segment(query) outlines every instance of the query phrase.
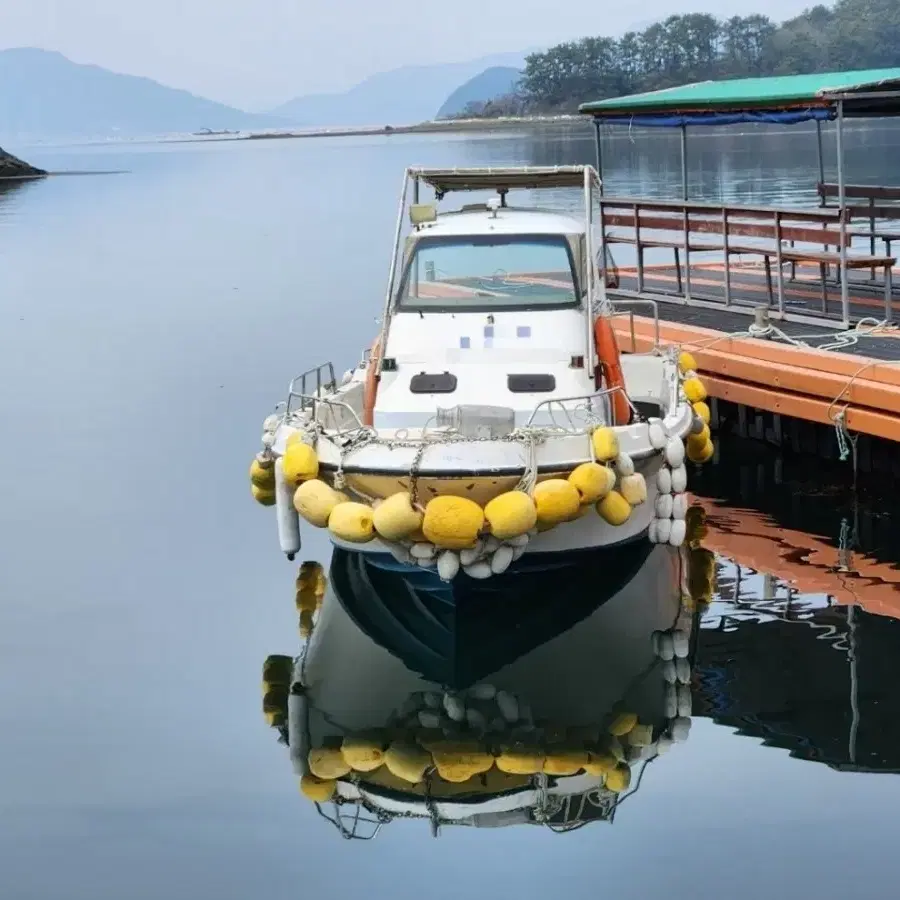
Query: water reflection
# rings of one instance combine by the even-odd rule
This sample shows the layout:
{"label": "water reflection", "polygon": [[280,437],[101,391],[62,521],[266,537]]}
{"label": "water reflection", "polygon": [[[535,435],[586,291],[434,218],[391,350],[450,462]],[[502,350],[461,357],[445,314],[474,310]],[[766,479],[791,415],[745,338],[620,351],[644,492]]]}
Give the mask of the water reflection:
{"label": "water reflection", "polygon": [[900,761],[893,736],[900,711],[900,695],[895,686],[895,660],[900,649],[900,572],[897,567],[897,532],[882,501],[874,500],[884,488],[863,483],[839,490],[837,472],[822,466],[815,472],[796,460],[758,451],[739,463],[698,478],[704,520],[703,545],[716,555],[716,595],[703,613],[695,673],[697,713],[802,759],[821,762],[839,770],[900,772]]}
{"label": "water reflection", "polygon": [[691,553],[640,541],[612,554],[594,551],[492,582],[471,582],[447,598],[448,587],[425,571],[411,578],[355,553],[335,551],[327,581],[306,563],[298,579],[297,607],[314,625],[296,665],[287,657],[270,657],[264,666],[265,713],[288,750],[303,792],[345,837],[368,838],[397,817],[428,820],[435,834],[445,825],[500,826],[529,823],[567,831],[593,821],[613,821],[618,807],[642,785],[645,767],[689,735],[692,704],[690,683],[696,603],[692,601]]}

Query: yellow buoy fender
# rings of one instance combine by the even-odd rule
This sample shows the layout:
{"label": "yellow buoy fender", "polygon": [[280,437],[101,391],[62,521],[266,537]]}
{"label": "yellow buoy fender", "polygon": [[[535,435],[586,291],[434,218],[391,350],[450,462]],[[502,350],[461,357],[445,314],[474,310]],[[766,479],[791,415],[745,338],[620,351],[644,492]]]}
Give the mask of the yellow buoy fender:
{"label": "yellow buoy fender", "polygon": [[607,774],[606,781],[606,785],[607,789],[615,793],[621,793],[629,788],[631,781],[631,770],[627,765],[620,763],[617,767]]}
{"label": "yellow buoy fender", "polygon": [[687,452],[688,457],[693,463],[702,464],[709,461],[714,454],[714,443],[710,440],[708,440],[702,447],[697,448],[689,444]]}
{"label": "yellow buoy fender", "polygon": [[592,504],[604,498],[613,488],[615,484],[615,473],[610,467],[594,463],[585,463],[580,465],[569,475],[568,480],[577,490],[582,504]]}
{"label": "yellow buoy fender", "polygon": [[466,498],[451,496],[438,496],[429,501],[426,507],[422,530],[427,540],[443,549],[466,549],[474,545],[484,525],[484,514],[482,508],[475,502]]}
{"label": "yellow buoy fender", "polygon": [[266,658],[263,665],[263,679],[264,691],[268,692],[272,688],[280,686],[285,687],[289,686],[292,678],[293,670],[293,660],[290,656],[272,655]]}
{"label": "yellow buoy fender", "polygon": [[615,526],[619,526],[625,523],[631,515],[631,506],[628,502],[621,494],[616,491],[612,491],[603,499],[598,503],[596,508],[599,515],[609,524]]}
{"label": "yellow buoy fender", "polygon": [[686,379],[683,386],[686,397],[691,404],[706,400],[707,396],[707,392],[702,382],[699,378],[694,377]]}
{"label": "yellow buoy fender", "polygon": [[612,722],[609,727],[609,733],[615,736],[620,737],[628,734],[638,723],[638,718],[636,714],[632,713],[620,713]]}
{"label": "yellow buoy fender", "polygon": [[628,744],[634,747],[646,747],[651,745],[653,741],[653,730],[651,725],[636,724],[629,732],[627,736]]}
{"label": "yellow buoy fender", "polygon": [[423,514],[413,507],[411,495],[407,492],[398,492],[383,500],[374,511],[373,521],[375,529],[379,536],[389,541],[399,541],[418,531],[421,527],[423,522]]}
{"label": "yellow buoy fender", "polygon": [[687,448],[689,451],[693,447],[695,452],[701,450],[711,438],[710,430],[708,425],[704,423],[701,432],[690,434],[687,439]]}
{"label": "yellow buoy fender", "polygon": [[309,750],[308,761],[310,772],[319,779],[334,779],[346,776],[350,771],[350,767],[344,758],[340,749],[336,747],[322,747]]}
{"label": "yellow buoy fender", "polygon": [[588,764],[584,767],[587,774],[598,777],[605,776],[615,768],[617,764],[616,758],[609,753],[605,752],[600,752],[596,753],[591,753]]}
{"label": "yellow buoy fender", "polygon": [[598,427],[593,432],[591,437],[594,454],[597,460],[601,462],[610,462],[616,459],[619,454],[619,448],[617,436],[613,428],[607,427]]}
{"label": "yellow buoy fender", "polygon": [[476,775],[488,772],[494,765],[494,757],[482,749],[475,743],[445,741],[433,747],[432,754],[439,776],[446,781],[453,783],[464,783]]}
{"label": "yellow buoy fender", "polygon": [[307,610],[301,610],[299,618],[299,632],[302,638],[306,639],[311,635],[314,625],[314,615],[313,611]]}
{"label": "yellow buoy fender", "polygon": [[257,459],[254,460],[250,468],[250,473],[251,483],[257,487],[268,490],[273,490],[275,482],[274,467],[271,465],[265,466]]}
{"label": "yellow buoy fender", "polygon": [[275,505],[276,497],[273,483],[272,489],[266,488],[262,488],[255,484],[251,484],[251,492],[254,500],[261,505],[269,507]]}
{"label": "yellow buoy fender", "polygon": [[317,803],[325,803],[332,799],[336,790],[336,781],[329,779],[322,779],[310,774],[305,774],[300,780],[300,789],[302,794],[311,801]]}
{"label": "yellow buoy fender", "polygon": [[578,750],[550,750],[546,756],[543,770],[545,774],[561,777],[574,776],[589,764],[588,751]]}
{"label": "yellow buoy fender", "polygon": [[334,507],[328,521],[329,532],[336,537],[342,540],[353,543],[365,543],[373,539],[375,535],[373,516],[373,510],[365,504],[352,502],[342,502]]}
{"label": "yellow buoy fender", "polygon": [[693,412],[707,425],[709,425],[711,420],[711,413],[710,408],[706,402],[702,401],[697,401],[692,404]]}
{"label": "yellow buoy fender", "polygon": [[581,502],[581,496],[578,491],[569,481],[562,479],[550,479],[537,484],[533,491],[534,502],[536,507],[538,527],[545,526],[552,526],[566,521],[574,517],[578,513]]}
{"label": "yellow buoy fender", "polygon": [[272,687],[265,691],[263,698],[263,711],[267,713],[277,711],[283,711],[287,709],[288,699],[288,684],[282,684]]}
{"label": "yellow buoy fender", "polygon": [[690,371],[696,371],[698,367],[695,357],[689,352],[684,351],[679,354],[678,361],[679,370],[683,373]]}
{"label": "yellow buoy fender", "polygon": [[535,775],[543,771],[545,760],[544,753],[538,749],[521,745],[502,750],[495,762],[498,770],[507,774],[516,775]]}
{"label": "yellow buoy fender", "polygon": [[303,482],[317,477],[319,468],[318,458],[314,449],[306,443],[298,441],[287,446],[283,458],[283,471],[286,482],[295,487]]}
{"label": "yellow buoy fender", "polygon": [[432,764],[431,756],[420,747],[416,745],[402,742],[393,742],[385,754],[384,760],[387,768],[395,776],[411,784],[417,784],[423,780],[425,772]]}
{"label": "yellow buoy fender", "polygon": [[638,473],[621,478],[617,489],[632,508],[645,502],[647,498],[647,486],[644,476]]}
{"label": "yellow buoy fender", "polygon": [[384,749],[380,742],[375,739],[358,736],[345,738],[342,743],[341,752],[345,762],[355,771],[364,772],[373,772],[384,764]]}
{"label": "yellow buoy fender", "polygon": [[298,513],[308,522],[316,527],[326,527],[330,516],[335,507],[343,501],[340,494],[324,482],[317,479],[312,479],[301,483],[294,493],[293,504]]}
{"label": "yellow buoy fender", "polygon": [[535,503],[529,495],[522,491],[509,491],[498,496],[485,505],[484,514],[492,534],[501,541],[524,535],[534,527],[537,521],[537,512]]}

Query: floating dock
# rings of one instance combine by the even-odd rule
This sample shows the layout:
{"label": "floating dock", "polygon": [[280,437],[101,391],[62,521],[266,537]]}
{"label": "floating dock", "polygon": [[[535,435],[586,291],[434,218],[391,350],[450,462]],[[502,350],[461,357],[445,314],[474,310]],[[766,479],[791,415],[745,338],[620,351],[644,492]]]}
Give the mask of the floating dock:
{"label": "floating dock", "polygon": [[[714,429],[757,439],[801,453],[844,460],[852,455],[859,470],[900,473],[900,458],[895,445],[900,439],[900,329],[884,326],[845,331],[786,322],[756,324],[756,338],[745,314],[662,302],[658,304],[659,344],[678,346],[693,353],[710,396]],[[616,316],[615,329],[622,352],[646,352],[656,344],[656,320],[629,312]],[[618,310],[627,307],[628,300],[620,300],[612,293]]]}

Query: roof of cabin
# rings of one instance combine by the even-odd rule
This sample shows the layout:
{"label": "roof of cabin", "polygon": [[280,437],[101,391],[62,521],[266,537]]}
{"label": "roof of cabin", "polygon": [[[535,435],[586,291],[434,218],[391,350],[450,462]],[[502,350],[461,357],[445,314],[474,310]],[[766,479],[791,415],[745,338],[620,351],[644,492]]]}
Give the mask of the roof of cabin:
{"label": "roof of cabin", "polygon": [[709,117],[709,124],[729,124],[729,121],[716,121],[716,114],[729,117],[739,113],[804,114],[806,119],[832,117],[838,100],[843,100],[846,115],[859,117],[900,115],[900,67],[815,74],[703,81],[661,90],[583,103],[578,111],[606,120],[627,119],[635,116],[658,117],[692,114],[704,114]]}

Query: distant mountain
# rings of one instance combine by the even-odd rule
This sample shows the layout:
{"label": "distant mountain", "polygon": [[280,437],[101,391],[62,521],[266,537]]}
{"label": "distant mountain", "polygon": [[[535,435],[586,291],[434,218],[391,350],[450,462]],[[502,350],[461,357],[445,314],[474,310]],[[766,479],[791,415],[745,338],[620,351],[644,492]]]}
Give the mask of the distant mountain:
{"label": "distant mountain", "polygon": [[492,68],[521,68],[528,52],[498,54],[467,62],[404,67],[371,76],[346,92],[301,96],[271,111],[272,115],[313,126],[400,124],[410,124],[432,119],[448,98],[461,84]]}
{"label": "distant mountain", "polygon": [[191,132],[203,129],[260,129],[283,126],[285,122],[271,116],[252,114],[196,96],[186,91],[167,87],[147,78],[118,74],[97,66],[77,64],[58,53],[37,49],[20,48],[0,51],[0,135],[5,137],[30,138],[118,135],[125,136],[148,136],[176,132]]}
{"label": "distant mountain", "polygon": [[450,94],[437,113],[437,118],[445,118],[463,113],[470,103],[484,103],[513,92],[522,75],[522,69],[506,66],[491,66],[467,81]]}

